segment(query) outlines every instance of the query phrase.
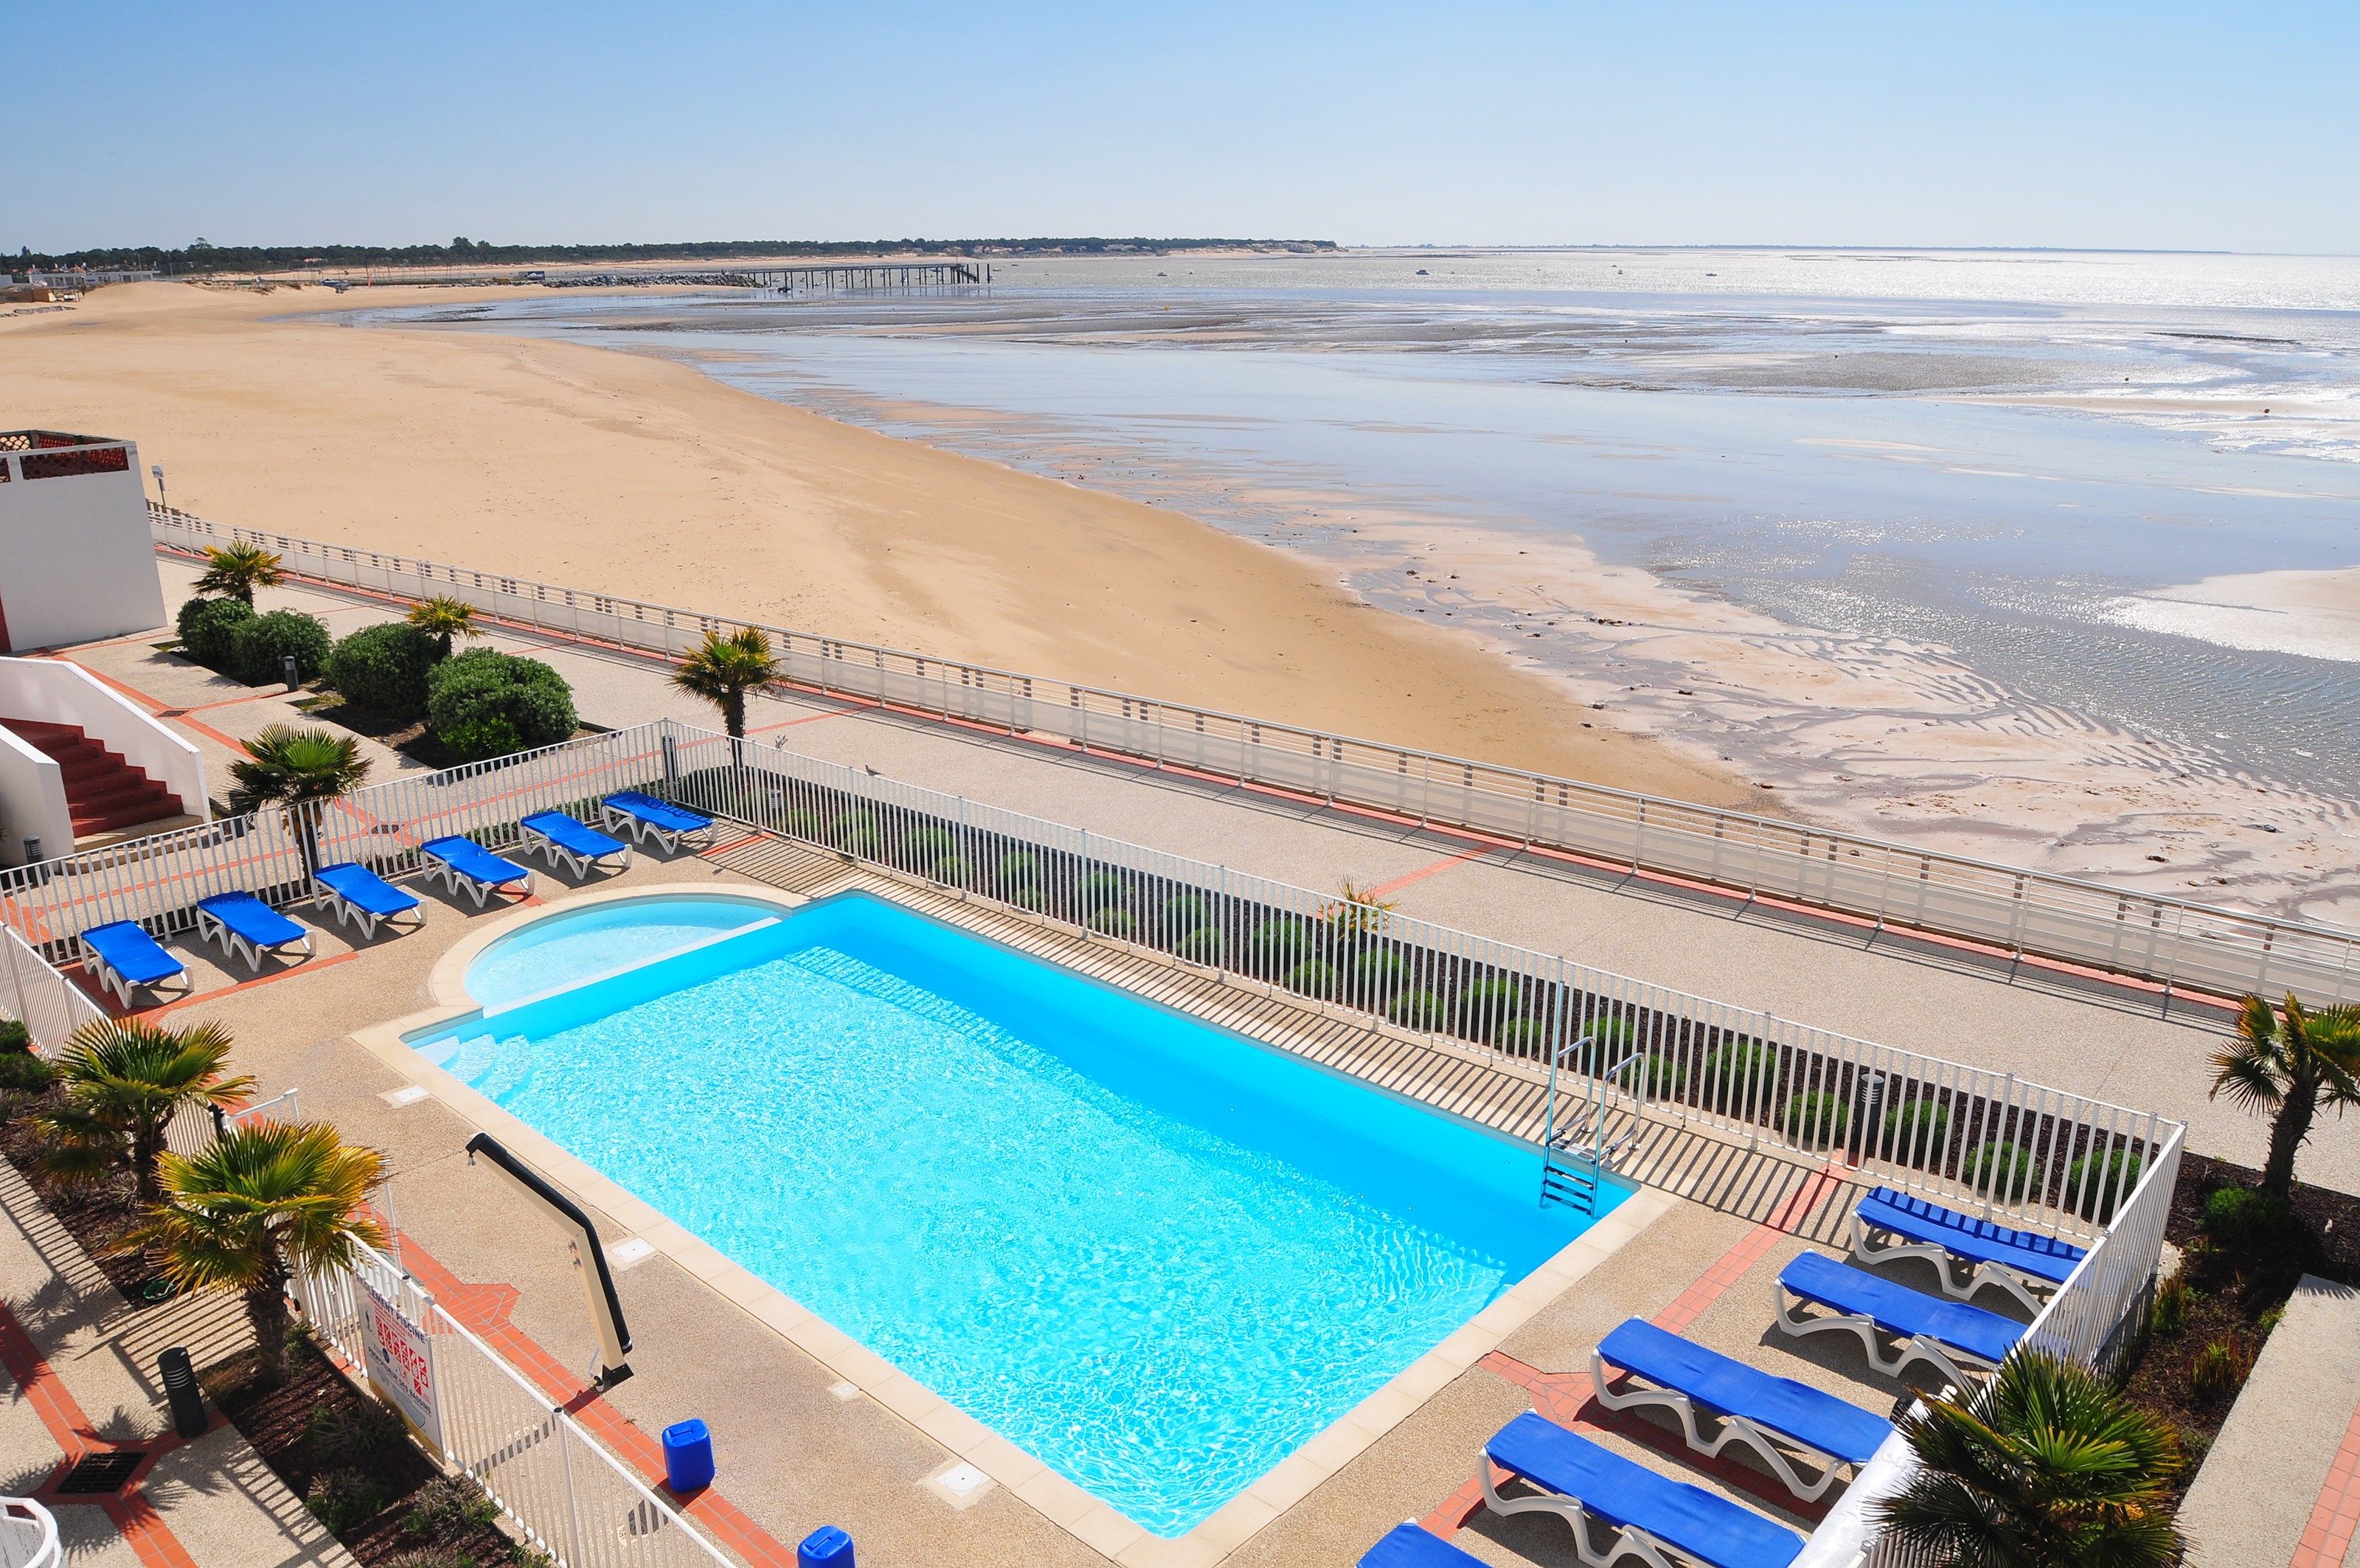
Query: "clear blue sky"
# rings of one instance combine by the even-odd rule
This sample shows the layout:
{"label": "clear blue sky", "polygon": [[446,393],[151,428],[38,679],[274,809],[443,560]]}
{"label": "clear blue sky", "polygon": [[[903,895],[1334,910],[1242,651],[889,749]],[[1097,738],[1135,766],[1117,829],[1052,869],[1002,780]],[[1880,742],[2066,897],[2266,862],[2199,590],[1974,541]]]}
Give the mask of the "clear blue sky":
{"label": "clear blue sky", "polygon": [[176,5],[71,5],[9,36],[0,115],[10,170],[0,190],[0,250],[143,243],[556,241],[1126,234],[1321,236],[1350,243],[1916,243],[2360,252],[2360,4],[1933,5],[1470,4],[1458,5],[759,4],[230,5],[191,0]]}

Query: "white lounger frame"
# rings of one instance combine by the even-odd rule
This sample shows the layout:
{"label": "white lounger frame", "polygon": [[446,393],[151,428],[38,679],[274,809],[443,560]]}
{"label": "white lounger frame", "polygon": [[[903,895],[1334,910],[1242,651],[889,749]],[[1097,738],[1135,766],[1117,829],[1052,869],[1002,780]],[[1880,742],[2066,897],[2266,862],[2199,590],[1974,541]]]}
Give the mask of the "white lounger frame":
{"label": "white lounger frame", "polygon": [[1590,1514],[1579,1498],[1543,1489],[1516,1472],[1504,1472],[1535,1489],[1529,1497],[1502,1497],[1492,1478],[1493,1465],[1487,1454],[1478,1453],[1475,1473],[1486,1505],[1499,1514],[1542,1513],[1563,1519],[1571,1529],[1577,1552],[1589,1568],[1606,1568],[1624,1556],[1634,1556],[1654,1568],[1688,1568],[1705,1562],[1670,1546],[1637,1526],[1611,1526],[1616,1532],[1602,1554],[1592,1547]]}
{"label": "white lounger frame", "polygon": [[[82,966],[85,973],[95,976],[103,992],[110,988],[118,994],[126,1010],[132,1009],[132,983],[95,951],[84,944]],[[193,994],[194,981],[184,966],[176,974],[153,982],[144,982],[141,988],[154,991],[176,978],[180,981],[183,994]]]}
{"label": "white lounger frame", "polygon": [[702,828],[671,830],[602,801],[600,805],[601,826],[611,833],[620,832],[629,834],[635,841],[644,844],[650,838],[661,843],[669,853],[677,853],[687,839],[714,832],[714,824],[709,822]]}
{"label": "white lounger frame", "polygon": [[[1787,1333],[1799,1337],[1819,1332],[1846,1331],[1855,1333],[1872,1367],[1887,1376],[1897,1377],[1910,1363],[1922,1360],[1940,1371],[1954,1387],[1972,1387],[1971,1370],[1979,1376],[1996,1372],[1997,1365],[1959,1346],[1946,1344],[1924,1336],[1891,1332],[1895,1347],[1889,1357],[1879,1349],[1879,1337],[1886,1332],[1866,1315],[1843,1311],[1792,1295],[1782,1279],[1773,1282],[1776,1323]],[[1819,1306],[1830,1315],[1806,1318],[1796,1314],[1806,1304]]]}
{"label": "white lounger frame", "polygon": [[313,939],[310,932],[302,932],[296,938],[273,945],[259,944],[231,928],[218,915],[200,905],[196,909],[200,942],[219,939],[228,956],[243,956],[252,970],[258,971],[264,951],[281,953],[299,947],[302,957],[314,957]]}
{"label": "white lounger frame", "polygon": [[360,928],[364,939],[373,939],[379,923],[392,926],[408,916],[414,922],[410,928],[422,928],[426,919],[423,908],[416,905],[407,910],[383,914],[365,909],[328,885],[314,880],[312,904],[315,911],[324,905],[342,925],[348,921]]}
{"label": "white lounger frame", "polygon": [[[479,908],[487,906],[488,899],[494,893],[516,884],[509,883],[494,883],[478,880],[460,871],[456,865],[421,849],[420,855],[425,876],[430,883],[440,878],[454,894],[463,889],[471,894]],[[522,896],[530,896],[531,892],[530,874],[529,869],[521,891]]]}
{"label": "white lounger frame", "polygon": [[538,850],[545,855],[553,869],[562,864],[572,867],[577,878],[586,878],[594,868],[614,855],[620,854],[614,870],[620,872],[628,869],[631,862],[632,851],[629,843],[624,842],[618,850],[607,851],[606,855],[593,856],[569,849],[543,831],[529,825],[519,824],[528,839],[528,850]]}
{"label": "white lounger frame", "polygon": [[[1856,1209],[1852,1215],[1850,1245],[1853,1259],[1873,1264],[1914,1257],[1930,1260],[1938,1273],[1942,1292],[1957,1300],[1969,1301],[1985,1285],[1997,1287],[2037,1317],[2044,1305],[2044,1296],[2055,1290],[2056,1285],[1996,1262],[1981,1262],[1958,1256],[1940,1244],[1905,1238],[1865,1220]],[[1975,1264],[1966,1282],[1961,1286],[1954,1275],[1955,1266]],[[1897,1239],[1890,1245],[1875,1245],[1876,1236],[1892,1235]]]}
{"label": "white lounger frame", "polygon": [[[1616,1393],[1609,1387],[1608,1362],[1595,1347],[1591,1358],[1591,1376],[1595,1398],[1609,1409],[1621,1410],[1647,1406],[1660,1406],[1675,1412],[1679,1417],[1688,1446],[1709,1457],[1718,1457],[1731,1442],[1743,1442],[1754,1449],[1795,1496],[1805,1501],[1818,1501],[1834,1483],[1839,1471],[1851,1467],[1850,1464],[1743,1416],[1697,1404],[1689,1394],[1650,1383]],[[1791,1449],[1819,1468],[1818,1479],[1807,1482],[1797,1470],[1786,1451]],[[1709,1442],[1699,1431],[1699,1409],[1722,1424],[1719,1436]],[[1625,1375],[1633,1380],[1643,1376],[1625,1367]]]}

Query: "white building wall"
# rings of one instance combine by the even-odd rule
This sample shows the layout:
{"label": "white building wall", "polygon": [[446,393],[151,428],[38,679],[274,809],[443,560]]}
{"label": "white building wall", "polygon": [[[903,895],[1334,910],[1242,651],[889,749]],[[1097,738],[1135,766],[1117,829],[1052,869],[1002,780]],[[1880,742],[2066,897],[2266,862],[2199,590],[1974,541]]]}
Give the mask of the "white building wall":
{"label": "white building wall", "polygon": [[[191,740],[138,708],[78,665],[62,659],[0,659],[0,718],[72,725],[180,797],[183,811],[210,821],[211,810],[201,751]],[[43,833],[45,855],[64,853],[71,844],[70,817],[68,837],[60,840]]]}
{"label": "white building wall", "polygon": [[38,838],[45,859],[72,853],[74,839],[71,815],[59,764],[10,732],[0,728],[0,867],[24,864],[24,839]]}
{"label": "white building wall", "polygon": [[7,652],[57,647],[163,627],[167,619],[155,563],[136,445],[125,442],[130,465],[126,471],[26,479],[21,471],[25,453],[5,454],[8,480],[0,483],[0,616],[5,620]]}

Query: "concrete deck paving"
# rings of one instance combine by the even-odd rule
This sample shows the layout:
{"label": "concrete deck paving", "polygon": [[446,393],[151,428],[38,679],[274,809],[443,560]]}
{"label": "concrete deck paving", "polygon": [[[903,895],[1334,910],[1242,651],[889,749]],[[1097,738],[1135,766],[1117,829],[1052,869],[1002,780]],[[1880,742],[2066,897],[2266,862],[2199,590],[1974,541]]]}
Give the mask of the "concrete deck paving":
{"label": "concrete deck paving", "polygon": [[2194,1568],[2326,1568],[2360,1559],[2350,1551],[2360,1519],[2360,1291],[2308,1275],[2299,1284],[2189,1491],[2180,1517]]}
{"label": "concrete deck paving", "polygon": [[[1382,888],[1406,914],[1751,1010],[2185,1121],[2191,1149],[2254,1167],[2265,1156],[2266,1124],[2211,1097],[2206,1058],[2227,1025],[2223,1014],[2183,1001],[2167,1016],[2158,997],[1940,947],[1618,877],[1557,859],[1111,759],[825,700],[759,699],[750,705],[748,731],[805,755],[875,769],[883,775],[1319,891],[1346,880]],[[503,632],[488,642],[549,661],[573,684],[584,720],[616,729],[667,716],[711,725],[711,707],[672,688],[661,665],[635,656]],[[2333,1118],[2322,1124],[2301,1159],[2304,1180],[2360,1193],[2360,1129]],[[334,592],[307,588],[266,590],[261,606],[307,609],[341,632],[393,613]],[[139,643],[120,642],[79,655],[93,669],[135,685],[173,661]],[[159,557],[167,604],[186,598],[194,568]],[[258,726],[265,707],[216,709]]]}

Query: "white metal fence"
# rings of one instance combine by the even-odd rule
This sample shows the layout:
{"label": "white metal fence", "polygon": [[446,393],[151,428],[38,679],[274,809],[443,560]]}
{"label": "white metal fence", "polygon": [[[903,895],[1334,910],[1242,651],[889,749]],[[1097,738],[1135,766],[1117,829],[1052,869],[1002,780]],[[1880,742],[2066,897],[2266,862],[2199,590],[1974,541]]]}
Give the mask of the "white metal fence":
{"label": "white metal fence", "polygon": [[423,1332],[445,1466],[474,1478],[530,1541],[567,1568],[727,1568],[732,1561],[576,1421],[432,1299],[430,1294],[382,1255],[363,1246],[353,1268],[296,1280],[296,1293],[308,1322],[357,1375],[366,1363],[369,1325],[364,1285]]}
{"label": "white metal fence", "polygon": [[[1546,846],[1604,865],[1703,883],[1748,897],[1793,903],[1895,928],[1919,930],[2164,986],[2223,996],[2289,990],[2313,1004],[2360,997],[2360,933],[2271,917],[1472,761],[781,628],[767,627],[792,685],[1015,734],[1062,739],[1073,744],[1524,844]],[[297,576],[409,602],[437,595],[461,598],[497,620],[594,644],[674,657],[712,630],[735,630],[742,621],[503,575],[218,524],[150,503],[158,543],[187,552],[237,540],[276,550]]]}
{"label": "white metal fence", "polygon": [[104,1016],[103,1009],[68,978],[51,967],[15,930],[0,925],[0,1015],[25,1024],[34,1049],[43,1054],[54,1052],[81,1024]]}

